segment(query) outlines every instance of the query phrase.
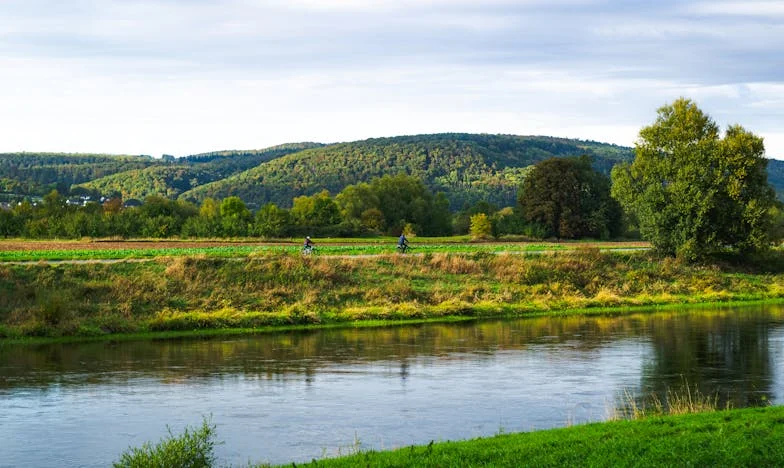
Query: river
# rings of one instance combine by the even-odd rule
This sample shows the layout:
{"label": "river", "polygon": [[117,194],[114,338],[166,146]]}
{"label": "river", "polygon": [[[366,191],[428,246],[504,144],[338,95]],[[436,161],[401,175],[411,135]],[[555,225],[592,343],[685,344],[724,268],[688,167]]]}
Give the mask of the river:
{"label": "river", "polygon": [[136,342],[0,346],[0,466],[107,466],[125,449],[164,437],[168,426],[175,434],[208,418],[217,426],[218,462],[240,465],[250,462],[298,462],[365,449],[388,449],[410,445],[564,426],[606,419],[614,407],[625,403],[624,393],[639,401],[653,394],[663,398],[668,388],[682,389],[685,384],[735,407],[784,403],[784,306],[757,306],[737,308],[700,309],[615,316],[537,318],[377,328],[352,328],[212,339],[149,340]]}

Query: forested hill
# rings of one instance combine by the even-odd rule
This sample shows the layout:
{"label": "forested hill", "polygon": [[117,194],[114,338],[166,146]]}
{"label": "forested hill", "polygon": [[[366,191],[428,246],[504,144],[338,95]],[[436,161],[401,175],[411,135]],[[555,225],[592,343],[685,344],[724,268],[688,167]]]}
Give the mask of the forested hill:
{"label": "forested hill", "polygon": [[784,160],[769,159],[767,168],[769,184],[774,188],[778,200],[784,202]]}
{"label": "forested hill", "polygon": [[188,156],[171,161],[161,161],[153,167],[122,172],[81,184],[83,188],[97,191],[104,195],[120,194],[124,199],[132,198],[141,199],[153,195],[175,198],[182,193],[204,184],[223,179],[284,155],[310,148],[316,148],[324,145],[316,143],[291,143],[258,150],[234,150],[205,153]]}
{"label": "forested hill", "polygon": [[220,171],[227,175],[243,171],[280,156],[312,148],[316,148],[325,146],[324,144],[312,142],[301,142],[299,143],[288,143],[257,150],[227,150],[196,154],[179,158],[178,162],[194,164],[204,164],[215,170]]}
{"label": "forested hill", "polygon": [[[45,194],[55,188],[64,194],[90,189],[105,195],[121,194],[125,199],[156,195],[200,201],[207,197],[219,199],[234,195],[239,196],[253,209],[269,201],[288,208],[296,196],[313,194],[326,188],[334,195],[346,186],[381,176],[403,173],[419,176],[432,190],[446,192],[453,209],[460,209],[466,203],[487,200],[499,206],[513,205],[516,190],[529,166],[546,158],[591,154],[596,168],[607,174],[617,162],[633,160],[632,148],[594,142],[559,138],[474,134],[436,134],[373,139],[328,145],[313,143],[293,143],[257,150],[237,150],[206,153],[177,158],[158,159],[146,156],[93,154],[27,153],[0,154],[0,198]],[[780,199],[784,199],[784,161],[770,160],[768,166],[769,180]]]}
{"label": "forested hill", "polygon": [[93,154],[42,153],[0,153],[0,192],[28,195],[42,195],[53,189],[57,189],[62,192],[67,192],[73,184],[85,182],[123,171],[143,169],[161,163],[148,156]]}
{"label": "forested hill", "polygon": [[253,208],[270,201],[285,207],[290,206],[294,197],[305,194],[312,194],[325,189],[334,194],[342,190],[345,186],[389,174],[405,173],[421,178],[432,190],[445,192],[454,209],[481,200],[486,200],[499,206],[508,206],[514,203],[516,190],[528,166],[551,157],[576,156],[586,154],[593,156],[595,168],[607,173],[615,163],[633,159],[632,149],[609,144],[549,137],[475,134],[435,134],[372,139],[309,149],[279,158],[228,178],[198,187],[181,195],[182,198],[198,201],[208,197],[220,199],[233,195],[238,196]]}

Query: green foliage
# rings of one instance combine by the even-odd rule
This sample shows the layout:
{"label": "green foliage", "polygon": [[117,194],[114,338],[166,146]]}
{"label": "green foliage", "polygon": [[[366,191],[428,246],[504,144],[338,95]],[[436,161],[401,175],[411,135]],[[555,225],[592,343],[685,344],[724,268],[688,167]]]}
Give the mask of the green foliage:
{"label": "green foliage", "polygon": [[171,200],[157,196],[149,196],[144,201],[143,205],[137,209],[124,211],[124,215],[129,218],[136,218],[141,223],[141,237],[165,238],[180,235],[186,219],[195,216],[198,212],[197,207],[185,201]]}
{"label": "green foliage", "polygon": [[649,467],[672,466],[782,466],[784,462],[784,448],[779,441],[784,437],[784,407],[772,407],[650,418],[634,421],[622,421],[588,424],[560,429],[501,435],[464,441],[431,443],[427,445],[407,447],[389,451],[370,451],[298,465],[302,467],[399,467],[406,466],[429,467],[517,467],[521,466],[552,467],[575,466],[630,466]]}
{"label": "green foliage", "polygon": [[768,238],[775,244],[781,244],[784,240],[784,204],[777,201],[770,209],[768,213],[771,220],[768,234]]}
{"label": "green foliage", "polygon": [[528,221],[546,227],[548,235],[560,238],[574,238],[589,237],[605,239],[619,234],[621,223],[621,211],[617,202],[610,197],[610,184],[607,178],[593,169],[587,155],[579,158],[548,159],[537,164],[525,180],[519,200],[520,205]]}
{"label": "green foliage", "polygon": [[112,465],[116,468],[168,468],[172,467],[187,468],[205,468],[212,467],[216,460],[213,451],[216,443],[214,439],[216,426],[205,418],[200,427],[195,429],[187,427],[181,435],[175,436],[168,427],[169,434],[158,443],[154,445],[148,442],[138,448],[130,448],[121,455],[119,460]]}
{"label": "green foliage", "polygon": [[[347,186],[335,199],[346,226],[355,226],[345,235],[354,234],[386,232],[391,235],[399,235],[406,224],[411,224],[413,229],[423,235],[431,236],[451,234],[451,215],[449,209],[449,203],[444,194],[439,193],[434,197],[422,181],[414,177],[403,174],[372,179],[369,183]],[[292,212],[298,209],[296,205],[301,197],[295,200],[295,207]]]}
{"label": "green foliage", "polygon": [[489,217],[484,213],[480,213],[470,217],[470,234],[473,239],[488,239],[492,234],[492,226]]}
{"label": "green foliage", "polygon": [[13,211],[0,208],[0,236],[5,238],[10,237],[15,237],[21,235],[22,219],[16,216]]}
{"label": "green foliage", "polygon": [[42,195],[55,189],[62,193],[67,193],[71,186],[120,172],[145,168],[157,164],[152,158],[144,156],[135,156],[96,154],[34,153],[0,153],[0,192],[8,192],[20,195]]}
{"label": "green foliage", "polygon": [[295,224],[301,227],[308,232],[318,229],[320,230],[338,225],[342,219],[339,208],[336,202],[330,196],[326,190],[312,196],[301,196],[294,199],[292,208],[290,214]]}
{"label": "green foliage", "polygon": [[690,100],[682,98],[659,109],[655,123],[641,130],[634,162],[630,165],[624,164],[613,169],[613,194],[638,221],[643,238],[650,240],[656,249],[665,254],[696,260],[728,248],[747,252],[766,248],[770,211],[774,201],[773,191],[768,184],[762,139],[738,126],[729,127],[724,138],[720,138],[718,126]]}
{"label": "green foliage", "polygon": [[221,202],[219,210],[223,227],[223,234],[230,236],[244,236],[248,234],[249,229],[253,216],[239,197],[228,197]]}
{"label": "green foliage", "polygon": [[88,182],[79,186],[106,195],[117,193],[126,199],[131,198],[142,199],[152,195],[174,198],[196,187],[213,182],[249,169],[278,157],[305,149],[322,146],[314,143],[298,143],[276,146],[260,150],[236,151],[224,151],[188,156],[181,158],[156,161],[156,166],[121,172]]}
{"label": "green foliage", "polygon": [[256,214],[255,219],[254,234],[264,237],[280,237],[284,235],[289,224],[289,211],[278,208],[274,203],[267,203]]}
{"label": "green foliage", "polygon": [[107,195],[118,194],[124,199],[142,199],[152,195],[175,198],[181,194],[196,187],[222,178],[221,174],[208,168],[179,165],[168,165],[166,166],[154,166],[141,169],[122,172],[94,180],[80,185],[80,187]]}
{"label": "green foliage", "polygon": [[402,174],[394,176],[386,176],[372,180],[370,184],[372,192],[376,195],[379,204],[378,208],[383,212],[388,233],[395,235],[399,234],[407,223],[412,224],[415,231],[422,235],[428,236],[447,235],[451,233],[451,227],[448,221],[450,219],[448,205],[444,197],[435,198],[420,179]]}
{"label": "green foliage", "polygon": [[249,206],[260,206],[269,201],[283,207],[289,207],[294,197],[314,194],[324,190],[334,193],[341,192],[344,188],[387,175],[403,173],[420,179],[431,192],[444,192],[451,205],[456,208],[482,200],[501,206],[512,205],[527,166],[548,158],[592,154],[598,167],[607,172],[614,163],[621,160],[631,160],[631,149],[591,142],[544,137],[525,137],[504,135],[436,134],[374,139],[330,145],[306,150],[276,159],[218,182],[199,187],[182,195],[183,198],[199,200],[208,197],[220,198],[232,195],[240,196]]}

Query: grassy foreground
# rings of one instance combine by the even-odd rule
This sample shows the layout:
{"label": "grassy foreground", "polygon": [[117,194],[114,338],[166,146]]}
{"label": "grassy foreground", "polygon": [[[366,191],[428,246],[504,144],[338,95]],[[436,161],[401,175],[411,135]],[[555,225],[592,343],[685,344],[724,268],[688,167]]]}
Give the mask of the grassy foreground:
{"label": "grassy foreground", "polygon": [[297,466],[340,467],[402,467],[406,466],[429,467],[612,466],[784,466],[784,406],[703,413],[678,416],[655,417],[632,421],[620,421],[591,424],[562,429],[502,435],[460,442],[444,442],[383,452],[365,452],[342,458],[322,460]]}
{"label": "grassy foreground", "polygon": [[602,252],[590,249],[539,255],[434,253],[421,255],[381,255],[362,257],[306,257],[282,254],[236,259],[209,257],[163,257],[144,262],[69,264],[0,264],[0,338],[83,336],[103,336],[112,334],[198,330],[248,329],[313,324],[319,325],[378,320],[443,319],[449,317],[488,317],[536,315],[645,306],[715,302],[769,301],[784,298],[784,256],[780,251],[753,263],[695,266],[645,253]]}
{"label": "grassy foreground", "polygon": [[[321,460],[295,466],[334,467],[454,467],[589,466],[734,466],[753,467],[784,466],[784,406],[669,416],[649,417],[641,419],[589,424],[567,428],[524,433],[507,434],[465,441],[431,443],[425,446],[414,446],[383,452],[369,451],[338,458]],[[214,427],[205,421],[201,429],[187,430],[181,437],[169,436],[156,445],[146,444],[141,448],[132,448],[125,452],[114,466],[121,467],[145,466],[210,466],[216,462],[213,452]]]}

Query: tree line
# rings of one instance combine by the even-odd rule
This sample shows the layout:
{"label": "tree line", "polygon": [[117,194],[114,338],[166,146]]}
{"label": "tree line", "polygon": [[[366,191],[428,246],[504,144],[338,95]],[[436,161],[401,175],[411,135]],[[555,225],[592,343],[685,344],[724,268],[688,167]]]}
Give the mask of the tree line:
{"label": "tree line", "polygon": [[[454,213],[444,193],[432,193],[421,179],[404,174],[376,178],[367,183],[351,184],[333,197],[326,190],[312,195],[295,197],[288,210],[269,202],[253,213],[239,197],[232,196],[219,200],[207,198],[201,204],[149,195],[139,207],[125,207],[121,198],[112,198],[102,203],[90,202],[83,205],[69,204],[68,198],[53,190],[38,203],[23,202],[0,212],[0,235],[7,237],[46,238],[116,237],[239,237],[254,236],[273,238],[310,235],[328,237],[349,237],[383,235],[398,235],[403,232],[425,236],[444,236],[470,233],[479,238],[515,234],[536,238],[549,237],[571,238],[588,237],[605,238],[620,234],[620,216],[604,216],[616,213],[614,201],[609,197],[609,179],[591,168],[590,158],[548,159],[530,170],[515,206],[499,208],[486,201],[464,206]],[[545,195],[544,190],[563,191],[557,184],[546,185],[545,180],[564,180],[573,178],[574,189],[582,191],[580,196],[558,200],[555,193]],[[572,199],[579,201],[580,206],[566,207]]]}
{"label": "tree line", "polygon": [[528,137],[505,135],[449,134],[433,134],[371,139],[362,141],[333,144],[318,148],[313,148],[275,159],[248,170],[209,184],[201,185],[179,196],[190,201],[200,201],[207,197],[218,199],[236,195],[256,210],[268,202],[290,209],[293,198],[304,193],[311,194],[325,189],[334,194],[342,191],[346,186],[391,174],[404,173],[421,179],[433,193],[444,192],[455,210],[484,201],[500,207],[513,206],[525,173],[525,168],[552,157],[568,157],[591,154],[596,169],[609,173],[611,166],[618,161],[631,159],[631,149],[596,143],[545,137]]}
{"label": "tree line", "polygon": [[682,98],[659,109],[656,121],[641,130],[633,162],[615,165],[611,179],[596,170],[589,156],[544,159],[518,173],[522,180],[514,206],[498,207],[486,199],[453,210],[445,193],[433,193],[421,178],[403,172],[344,187],[335,197],[325,190],[311,195],[294,197],[289,209],[270,202],[252,212],[239,196],[229,196],[220,200],[206,198],[200,204],[150,195],[139,208],[126,208],[119,198],[83,206],[69,205],[65,197],[53,190],[38,204],[23,202],[9,209],[0,209],[0,235],[7,237],[68,238],[117,236],[124,237],[233,237],[256,236],[273,238],[308,235],[338,237],[411,234],[438,236],[469,233],[478,239],[513,234],[535,238],[604,239],[637,233],[661,253],[694,260],[729,251],[745,253],[763,250],[784,234],[784,212],[768,182],[763,140],[737,124],[728,128],[722,137],[716,123],[690,100]]}

